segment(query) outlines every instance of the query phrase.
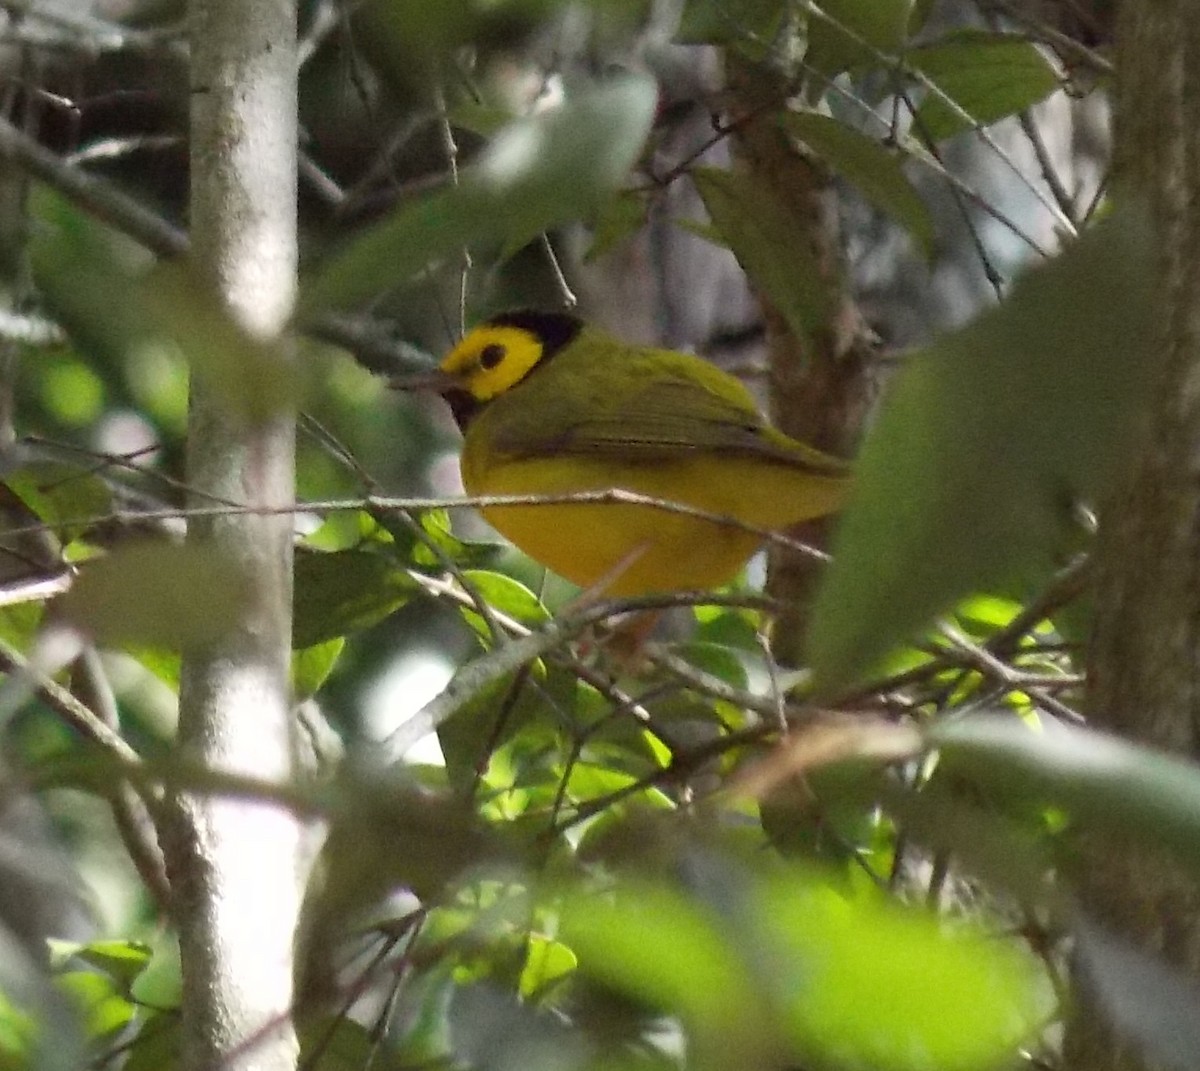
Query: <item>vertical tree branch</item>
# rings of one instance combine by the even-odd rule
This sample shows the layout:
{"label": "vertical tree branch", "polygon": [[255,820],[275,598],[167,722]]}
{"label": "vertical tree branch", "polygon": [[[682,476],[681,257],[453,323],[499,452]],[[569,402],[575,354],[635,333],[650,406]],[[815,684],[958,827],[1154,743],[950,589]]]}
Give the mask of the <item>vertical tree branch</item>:
{"label": "vertical tree branch", "polygon": [[[1186,0],[1126,0],[1118,22],[1117,171],[1127,193],[1135,191],[1151,204],[1159,253],[1158,382],[1138,454],[1122,487],[1103,511],[1097,558],[1097,612],[1089,659],[1088,713],[1093,725],[1186,757],[1200,758],[1200,487],[1200,207],[1193,192],[1200,187],[1200,38],[1194,6]],[[1079,879],[1084,907],[1102,923],[1154,955],[1162,956],[1194,974],[1200,973],[1200,888],[1149,843],[1119,844],[1092,837],[1082,854]],[[1077,1071],[1128,1071],[1148,1064],[1133,1042],[1114,1035],[1081,979],[1079,996],[1065,1036],[1064,1066]]]}
{"label": "vertical tree branch", "polygon": [[[848,456],[858,439],[873,389],[873,348],[870,334],[848,289],[835,192],[830,175],[816,162],[803,156],[787,137],[777,119],[789,93],[786,77],[764,62],[753,62],[730,51],[726,66],[732,105],[738,122],[735,144],[741,163],[800,219],[807,221],[807,235],[827,291],[828,322],[816,326],[808,340],[799,339],[767,299],[760,297],[766,322],[772,417],[779,429],[837,455]],[[774,650],[783,662],[799,664],[807,616],[805,611],[816,575],[813,560],[794,553],[773,551],[767,591],[791,608],[778,620],[774,638]],[[825,527],[818,522],[804,526],[798,534],[808,542]]]}
{"label": "vertical tree branch", "polygon": [[[296,10],[291,0],[192,0],[190,11],[192,101],[191,216],[194,259],[198,271],[244,328],[267,339],[281,334],[292,310],[296,270],[297,79]],[[180,801],[166,841],[182,953],[185,1068],[294,1068],[297,1046],[291,1021],[293,932],[299,908],[299,822],[273,805],[188,796]],[[180,744],[188,753],[218,769],[283,780],[293,773],[294,732],[288,685],[293,523],[285,512],[277,516],[244,515],[195,519],[189,524],[188,542],[213,544],[242,564],[251,586],[249,609],[227,637],[209,649],[185,653],[180,694]],[[269,507],[287,506],[294,498],[294,413],[251,420],[231,409],[213,384],[193,374],[188,443],[188,479],[196,494]]]}

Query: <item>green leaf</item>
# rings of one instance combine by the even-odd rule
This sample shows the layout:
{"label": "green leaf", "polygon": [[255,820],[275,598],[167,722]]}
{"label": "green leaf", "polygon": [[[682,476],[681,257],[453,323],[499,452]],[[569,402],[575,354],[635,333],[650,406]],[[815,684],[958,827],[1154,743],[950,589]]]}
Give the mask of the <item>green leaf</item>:
{"label": "green leaf", "polygon": [[425,89],[417,84],[437,77],[454,64],[454,52],[468,46],[474,51],[490,48],[511,48],[519,44],[562,5],[562,0],[441,0],[435,4],[424,0],[375,0],[362,4],[354,14],[354,35],[367,57],[373,71],[399,85],[408,95]]}
{"label": "green leaf", "polygon": [[630,881],[603,899],[577,890],[565,900],[561,929],[562,940],[577,954],[582,971],[654,1008],[680,1014],[688,1027],[704,1035],[710,1045],[719,1041],[730,1054],[741,1052],[743,1066],[754,1066],[771,1044],[771,1031],[764,1021],[768,1010],[756,1000],[753,974],[716,919],[682,895],[662,885]]}
{"label": "green leaf", "polygon": [[1200,1044],[1200,1028],[1195,1009],[1200,1006],[1200,988],[1188,972],[1153,956],[1131,942],[1110,935],[1086,918],[1078,918],[1073,928],[1073,965],[1078,969],[1082,986],[1104,1011],[1106,1019],[1122,1039],[1133,1043],[1155,1066],[1180,1071],[1192,1071]]}
{"label": "green leaf", "polygon": [[584,258],[588,262],[598,259],[619,246],[629,238],[645,223],[648,205],[646,196],[636,191],[623,191],[608,200],[602,208],[593,224],[593,238]]}
{"label": "green leaf", "polygon": [[[28,510],[27,517],[21,517],[19,506],[8,502],[6,493],[0,492],[0,502],[7,513],[6,527],[20,527],[40,521],[52,528],[64,544],[80,537],[89,527],[88,519],[108,516],[112,510],[112,491],[99,476],[76,467],[48,461],[37,461],[24,464],[7,475],[3,484]],[[43,548],[39,554],[26,548],[24,556],[39,561],[44,560],[46,552]],[[34,538],[34,533],[21,537],[4,536],[6,543]]]}
{"label": "green leaf", "polygon": [[1006,302],[907,361],[862,449],[852,498],[835,536],[834,559],[818,592],[810,634],[810,654],[817,687],[827,691],[848,684],[960,598],[973,592],[999,590],[1034,570],[1048,571],[1069,524],[1072,500],[1098,501],[1125,457],[1129,432],[1146,399],[1152,365],[1150,357],[1152,265],[1147,227],[1133,218],[1115,217],[1086,234],[1066,254],[1020,279]]}
{"label": "green leaf", "polygon": [[775,1064],[787,1060],[810,1066],[906,1071],[969,1071],[1015,1058],[1020,1045],[1038,1030],[1053,1005],[1032,961],[1014,946],[963,925],[952,929],[925,911],[905,909],[875,894],[848,897],[810,872],[793,870],[770,877],[728,870],[697,860],[695,881],[711,904],[645,881],[624,883],[612,896],[567,895],[561,937],[577,953],[581,971],[653,1008],[681,1016],[700,1066]]}
{"label": "green leaf", "polygon": [[765,49],[773,42],[781,26],[787,6],[784,0],[687,0],[682,11],[675,39],[679,45],[720,45],[737,44],[743,46],[758,41],[759,47]]}
{"label": "green leaf", "polygon": [[870,68],[883,66],[878,53],[891,54],[900,50],[906,40],[913,11],[913,0],[823,0],[821,6],[824,16],[808,11],[808,47],[804,57],[806,65],[830,79],[851,67],[862,66]]}
{"label": "green leaf", "polygon": [[930,744],[938,749],[949,771],[967,776],[977,785],[1027,806],[1035,802],[1062,807],[1072,818],[1089,827],[1123,833],[1143,842],[1151,830],[1154,840],[1176,853],[1180,861],[1200,875],[1200,771],[1191,763],[1096,732],[1047,722],[1040,733],[1016,717],[994,716],[942,723],[927,733]]}
{"label": "green leaf", "polygon": [[[148,966],[133,982],[132,993],[137,1002],[159,1009],[176,1009],[182,1000],[182,983],[180,957],[177,939],[170,935],[160,935],[156,940],[154,951]],[[143,1030],[143,1034],[150,1033],[148,1024]]]}
{"label": "green leaf", "polygon": [[94,1040],[101,1040],[124,1028],[132,1020],[135,1006],[115,989],[112,978],[94,971],[74,971],[58,975],[55,980],[57,986],[74,1001],[82,1016],[87,1036]]}
{"label": "green leaf", "polygon": [[877,895],[847,899],[831,887],[811,881],[765,881],[757,902],[784,1028],[796,1055],[816,1055],[819,1066],[899,1071],[967,1071],[1014,1061],[1021,1045],[1033,1036],[1054,1006],[1048,986],[1039,986],[1036,965],[1015,946],[965,926],[952,928],[930,913],[904,908]]}
{"label": "green leaf", "polygon": [[51,960],[57,967],[72,959],[78,959],[106,973],[126,986],[130,985],[149,964],[151,957],[151,947],[144,942],[111,940],[83,943],[50,941]]}
{"label": "green leaf", "polygon": [[703,168],[692,171],[692,178],[716,229],[729,245],[754,285],[764,291],[799,337],[808,338],[826,323],[829,313],[828,289],[812,249],[806,221],[754,178],[741,172]]}
{"label": "green leaf", "polygon": [[519,988],[523,998],[537,1000],[554,984],[572,974],[577,966],[577,958],[572,950],[564,944],[541,934],[531,934],[528,941],[525,964],[521,973]]}
{"label": "green leaf", "polygon": [[507,615],[526,625],[535,626],[543,624],[550,620],[550,613],[533,592],[524,585],[503,574],[482,570],[465,570],[462,578],[473,587],[487,605],[502,613]]}
{"label": "green leaf", "polygon": [[169,1071],[180,1066],[180,1054],[181,1044],[179,1015],[171,1013],[155,1012],[147,1016],[142,1023],[136,1039],[132,1043],[128,1058],[122,1065],[122,1071]]}
{"label": "green leaf", "polygon": [[569,98],[563,106],[514,123],[502,130],[473,165],[464,170],[460,184],[414,199],[364,233],[306,284],[300,306],[306,315],[362,304],[383,289],[414,283],[441,257],[456,256],[463,246],[485,244],[514,251],[547,229],[590,215],[623,180],[638,157],[652,120],[657,99],[655,83],[646,77],[623,76]]}
{"label": "green leaf", "polygon": [[[1013,36],[970,30],[949,35],[937,43],[910,50],[905,57],[909,65],[924,74],[979,125],[984,126],[1029,108],[1060,88],[1060,77],[1042,52],[1031,42]],[[972,124],[936,94],[928,91],[914,117],[914,131],[934,141],[939,141],[970,128]]]}
{"label": "green leaf", "polygon": [[803,143],[831,169],[853,184],[867,200],[905,227],[917,242],[926,258],[932,258],[935,234],[931,213],[904,173],[901,159],[879,142],[839,120],[813,112],[788,112],[783,119],[786,130]]}
{"label": "green leaf", "polygon": [[119,645],[126,642],[178,649],[219,639],[233,626],[248,603],[250,583],[241,568],[229,557],[211,547],[152,542],[128,544],[82,565],[76,584],[56,603],[63,615],[88,632],[102,645]]}
{"label": "green leaf", "polygon": [[337,662],[345,645],[345,637],[339,636],[324,642],[293,651],[291,662],[291,673],[293,697],[297,700],[308,698],[316,694],[324,684]]}
{"label": "green leaf", "polygon": [[300,549],[295,556],[295,614],[293,626],[293,649],[301,650],[376,624],[407,603],[419,589],[411,577],[387,555],[357,549],[334,552],[314,552]]}
{"label": "green leaf", "polygon": [[204,284],[184,260],[150,267],[131,258],[116,238],[54,194],[39,196],[43,226],[35,230],[30,255],[40,291],[82,351],[120,362],[137,361],[149,349],[155,358],[184,356],[192,370],[234,410],[248,420],[263,420],[297,401],[302,368],[285,358],[282,346],[254,337],[236,323],[211,287]]}

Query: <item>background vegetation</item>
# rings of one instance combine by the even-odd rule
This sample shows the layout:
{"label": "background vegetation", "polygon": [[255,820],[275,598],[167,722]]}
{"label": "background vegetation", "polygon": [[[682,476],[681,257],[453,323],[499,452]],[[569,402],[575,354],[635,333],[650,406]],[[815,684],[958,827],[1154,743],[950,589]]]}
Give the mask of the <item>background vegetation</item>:
{"label": "background vegetation", "polygon": [[[186,1026],[171,891],[154,832],[173,793],[273,802],[307,824],[313,857],[297,945],[295,1012],[303,1067],[794,1067],[891,1069],[1085,1066],[1086,1039],[1115,1031],[1112,1059],[1190,1068],[1200,1047],[1189,953],[1200,834],[1200,783],[1187,742],[1099,719],[1155,751],[1085,728],[1087,645],[1097,618],[1115,635],[1170,633],[1187,609],[1113,623],[1114,542],[1096,589],[1096,510],[1138,473],[1147,429],[1169,429],[1178,475],[1194,431],[1163,416],[1175,397],[1162,311],[1166,204],[1129,160],[1146,145],[1180,159],[1180,129],[1108,136],[1108,111],[1125,67],[1156,62],[1133,14],[1115,52],[1107,5],[870,0],[311,2],[299,11],[301,272],[294,348],[245,330],[196,278],[187,255],[189,68],[184,14],[171,3],[6,3],[0,198],[4,567],[0,606],[5,795],[0,846],[0,1059],[6,1067],[175,1067]],[[458,497],[453,426],[438,406],[387,392],[385,373],[421,366],[491,310],[572,305],[629,338],[701,351],[750,378],[783,428],[859,460],[854,501],[837,527],[790,534],[730,590],[622,604],[574,591],[491,539]],[[189,762],[173,745],[181,656],[225,637],[245,607],[246,576],[237,559],[179,540],[184,519],[242,513],[239,502],[187,494],[188,369],[248,427],[299,407],[293,680],[304,755],[287,783]],[[1095,890],[1103,859],[1132,845],[1166,857],[1179,885],[1153,941]],[[674,620],[635,670],[597,656],[596,628],[647,602],[670,604]],[[1168,34],[1157,42],[1163,71],[1190,70]],[[1128,91],[1123,114],[1172,115]],[[225,1062],[255,1066],[253,1035]],[[1193,649],[1161,640],[1181,666]]]}

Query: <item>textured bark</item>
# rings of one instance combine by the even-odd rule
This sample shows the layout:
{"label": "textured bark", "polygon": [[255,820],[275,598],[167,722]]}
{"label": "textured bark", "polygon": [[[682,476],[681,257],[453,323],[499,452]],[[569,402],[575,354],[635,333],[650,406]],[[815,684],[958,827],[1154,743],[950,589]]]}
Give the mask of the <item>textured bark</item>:
{"label": "textured bark", "polygon": [[[281,334],[296,292],[296,7],[288,0],[192,0],[190,12],[192,96],[191,215],[195,267],[245,329],[268,338]],[[292,815],[264,803],[194,797],[181,799],[164,838],[182,954],[184,1068],[294,1068],[298,1046],[291,1020],[293,935],[299,907],[300,825]],[[290,635],[292,521],[287,514],[193,520],[188,542],[212,543],[243,565],[251,587],[248,611],[228,636],[212,649],[185,654],[180,695],[180,746],[187,756],[216,768],[283,780],[293,775],[294,729],[288,686]],[[194,375],[189,422],[188,479],[198,501],[229,500],[275,508],[294,501],[294,416],[288,412],[255,422],[231,413],[218,392]]]}
{"label": "textured bark", "polygon": [[[809,242],[827,289],[829,319],[811,331],[809,340],[799,338],[765,297],[761,297],[766,325],[772,418],[780,430],[839,456],[850,456],[861,431],[874,389],[872,338],[848,289],[837,210],[836,193],[826,169],[801,153],[785,135],[777,119],[788,95],[786,77],[769,67],[731,55],[726,66],[732,118],[738,124],[735,145],[740,162],[805,224],[805,232],[794,239]],[[772,552],[767,591],[790,607],[777,621],[773,639],[775,654],[784,663],[799,665],[810,597],[820,567],[809,558],[789,551]],[[825,524],[805,524],[795,534],[811,542],[822,543]]]}
{"label": "textured bark", "polygon": [[[1089,717],[1096,727],[1186,757],[1200,757],[1200,396],[1200,208],[1193,192],[1200,189],[1200,21],[1190,0],[1126,0],[1117,23],[1119,84],[1115,119],[1118,170],[1125,187],[1138,189],[1151,205],[1158,233],[1161,308],[1156,346],[1160,360],[1153,410],[1148,416],[1140,450],[1124,487],[1103,510],[1097,562],[1097,614],[1089,661]],[[1148,843],[1116,844],[1093,839],[1086,845],[1079,877],[1081,904],[1093,916],[1140,947],[1200,975],[1200,889]],[[1082,985],[1065,1037],[1064,1066],[1079,1071],[1130,1070],[1148,1066],[1130,1042],[1114,1036]]]}

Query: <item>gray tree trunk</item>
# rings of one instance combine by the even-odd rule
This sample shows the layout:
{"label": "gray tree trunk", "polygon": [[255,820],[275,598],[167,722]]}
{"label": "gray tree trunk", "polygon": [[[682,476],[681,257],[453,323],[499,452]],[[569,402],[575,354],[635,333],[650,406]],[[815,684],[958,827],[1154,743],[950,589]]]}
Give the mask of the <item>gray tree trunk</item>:
{"label": "gray tree trunk", "polygon": [[[297,258],[296,215],[297,68],[295,4],[289,0],[191,0],[190,13],[191,67],[191,222],[195,267],[245,329],[264,338],[278,337],[286,326],[295,296]],[[293,935],[299,907],[300,825],[293,815],[267,804],[192,796],[182,800],[166,842],[182,956],[184,1068],[294,1068],[298,1047],[291,1020]],[[187,756],[219,769],[285,781],[293,775],[294,732],[288,684],[291,610],[292,518],[285,514],[192,520],[188,540],[215,544],[243,565],[251,581],[250,608],[232,633],[213,649],[185,655],[180,694],[180,745]],[[287,506],[294,500],[294,413],[249,422],[238,416],[204,378],[193,376],[188,447],[188,478],[198,503],[218,498],[267,507]]]}
{"label": "gray tree trunk", "polygon": [[[1158,231],[1161,308],[1157,319],[1158,382],[1140,450],[1125,485],[1103,511],[1098,554],[1097,614],[1089,662],[1089,716],[1095,727],[1187,757],[1199,758],[1200,662],[1200,200],[1200,14],[1192,0],[1125,0],[1118,21],[1118,72],[1115,143],[1123,197],[1136,190],[1150,204]],[[1096,918],[1137,945],[1194,973],[1200,973],[1200,890],[1149,845],[1090,842],[1079,869],[1082,904]],[[1148,1065],[1130,1042],[1115,1037],[1083,987],[1067,1027],[1063,1066],[1074,1071],[1131,1071]]]}

